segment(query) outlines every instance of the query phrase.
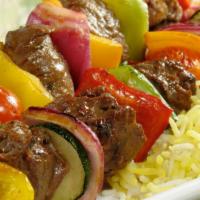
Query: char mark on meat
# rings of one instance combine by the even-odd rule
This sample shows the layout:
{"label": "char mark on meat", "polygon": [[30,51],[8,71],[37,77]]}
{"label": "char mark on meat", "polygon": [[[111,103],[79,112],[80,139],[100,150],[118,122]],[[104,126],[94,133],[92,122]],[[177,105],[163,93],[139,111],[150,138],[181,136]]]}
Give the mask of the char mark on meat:
{"label": "char mark on meat", "polygon": [[65,94],[69,94],[73,95],[74,92],[72,80],[66,63],[61,55],[56,49],[53,44],[49,34],[54,30],[49,27],[42,25],[32,25],[26,27],[20,28],[17,30],[8,32],[6,39],[4,50],[17,65],[23,69],[38,77],[41,81],[46,89],[55,97]]}
{"label": "char mark on meat", "polygon": [[60,112],[69,114],[77,118],[85,123],[95,132],[99,139],[103,147],[105,155],[105,176],[107,177],[112,175],[118,170],[126,166],[127,163],[131,161],[138,152],[145,141],[145,137],[141,125],[136,123],[136,118],[134,110],[128,106],[122,106],[118,104],[115,98],[105,91],[103,87],[98,88],[86,91],[86,92],[78,97],[73,97],[67,96],[58,98],[51,104],[47,107]]}
{"label": "char mark on meat", "polygon": [[177,0],[144,0],[147,2],[149,10],[149,16],[150,26],[153,27],[160,24],[160,23],[165,22],[176,21],[180,21],[182,17],[182,13],[183,13],[182,9],[179,4]]}
{"label": "char mark on meat", "polygon": [[184,68],[180,63],[173,61],[146,61],[148,62],[141,63],[135,66],[140,72],[141,72],[153,83],[163,96],[174,109],[178,112],[181,110],[186,110],[190,109],[191,105],[191,96],[195,94],[196,88],[196,79],[191,73],[184,69]]}

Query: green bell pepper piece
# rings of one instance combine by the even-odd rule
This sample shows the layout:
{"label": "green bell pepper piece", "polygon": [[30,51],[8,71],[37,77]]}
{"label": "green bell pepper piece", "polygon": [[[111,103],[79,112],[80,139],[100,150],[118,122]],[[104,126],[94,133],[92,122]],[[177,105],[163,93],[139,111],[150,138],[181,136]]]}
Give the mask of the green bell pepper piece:
{"label": "green bell pepper piece", "polygon": [[129,48],[129,53],[130,59],[135,60],[140,60],[143,58],[144,54],[145,45],[144,41],[144,37],[145,33],[149,30],[149,22],[148,7],[144,0],[102,0],[105,2],[109,9],[111,9],[117,18],[119,19],[121,27],[121,30],[125,36],[127,44],[128,44]]}
{"label": "green bell pepper piece", "polygon": [[[155,96],[161,99],[163,103],[169,107],[170,107],[168,103],[166,101],[154,86],[145,76],[145,75],[140,72],[131,66],[127,65],[125,66],[121,66],[117,68],[113,68],[109,70],[109,74],[110,73],[116,77],[119,80],[123,82],[129,86],[129,87],[133,87],[144,92],[153,96]],[[173,119],[177,120],[177,117],[175,113],[173,111],[173,116],[172,114]]]}

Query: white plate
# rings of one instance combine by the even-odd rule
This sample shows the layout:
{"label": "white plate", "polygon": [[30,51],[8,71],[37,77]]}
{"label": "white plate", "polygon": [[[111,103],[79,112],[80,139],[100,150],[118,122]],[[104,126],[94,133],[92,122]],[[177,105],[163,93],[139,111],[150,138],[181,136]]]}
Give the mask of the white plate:
{"label": "white plate", "polygon": [[150,198],[144,199],[147,200],[200,200],[200,178],[194,180],[179,186],[170,190],[159,194]]}

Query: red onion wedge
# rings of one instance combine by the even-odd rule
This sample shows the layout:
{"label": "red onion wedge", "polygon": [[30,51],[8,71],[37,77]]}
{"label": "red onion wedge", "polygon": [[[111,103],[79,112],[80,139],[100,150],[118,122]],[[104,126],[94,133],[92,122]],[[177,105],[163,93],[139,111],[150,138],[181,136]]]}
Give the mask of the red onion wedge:
{"label": "red onion wedge", "polygon": [[89,180],[87,185],[85,191],[81,197],[79,197],[79,200],[96,200],[97,194],[101,191],[103,183],[104,169],[104,155],[102,147],[97,137],[93,131],[82,122],[68,115],[64,114],[57,113],[51,110],[44,108],[36,108],[32,107],[27,110],[24,115],[24,119],[31,125],[35,125],[47,123],[52,123],[61,127],[69,131],[73,136],[79,140],[83,147],[84,147],[90,161],[90,165],[91,171]]}
{"label": "red onion wedge", "polygon": [[49,25],[55,27],[55,31],[51,35],[52,40],[62,54],[69,65],[70,71],[76,87],[80,80],[83,73],[90,65],[90,42],[89,32],[90,34],[87,18],[84,14],[80,13],[64,8],[55,6],[55,5],[47,3],[41,3],[33,10],[28,19],[27,24],[42,24]]}
{"label": "red onion wedge", "polygon": [[174,24],[171,24],[160,28],[159,30],[168,31],[173,31],[188,32],[198,35],[200,35],[200,25],[196,24],[188,23],[178,23]]}

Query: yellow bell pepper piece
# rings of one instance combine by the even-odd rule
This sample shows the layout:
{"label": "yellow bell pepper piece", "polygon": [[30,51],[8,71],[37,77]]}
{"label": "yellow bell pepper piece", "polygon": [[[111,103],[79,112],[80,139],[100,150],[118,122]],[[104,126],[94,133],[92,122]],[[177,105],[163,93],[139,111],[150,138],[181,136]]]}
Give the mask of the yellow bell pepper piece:
{"label": "yellow bell pepper piece", "polygon": [[3,163],[0,163],[0,200],[34,200],[34,190],[26,175],[14,168],[7,165]]}
{"label": "yellow bell pepper piece", "polygon": [[57,6],[62,7],[63,7],[60,1],[58,0],[43,0],[44,3],[50,3]]}
{"label": "yellow bell pepper piece", "polygon": [[156,31],[154,32],[149,32],[145,34],[145,39],[146,45],[149,51],[152,52],[158,51],[165,48],[172,47],[177,47],[187,49],[200,53],[200,37],[194,34],[185,32],[167,31]]}
{"label": "yellow bell pepper piece", "polygon": [[200,81],[200,36],[190,33],[185,32],[169,31],[159,31],[157,32],[150,32],[145,35],[146,44],[148,49],[146,53],[146,57],[149,61],[150,60],[169,59],[177,61],[182,63],[185,68],[189,71],[194,74],[198,81],[199,79]]}
{"label": "yellow bell pepper piece", "polygon": [[0,51],[0,85],[8,89],[14,93],[15,93],[17,97],[21,100],[23,108],[26,109],[31,106],[44,106],[51,102],[52,102],[53,98],[46,90],[41,83],[38,78],[37,78],[31,74],[21,69],[13,63],[9,57],[2,51]]}
{"label": "yellow bell pepper piece", "polygon": [[109,68],[114,67],[118,67],[120,63],[122,55],[123,49],[122,45],[118,43],[108,39],[96,36],[91,34],[90,37],[91,56],[91,61],[92,67]]}

